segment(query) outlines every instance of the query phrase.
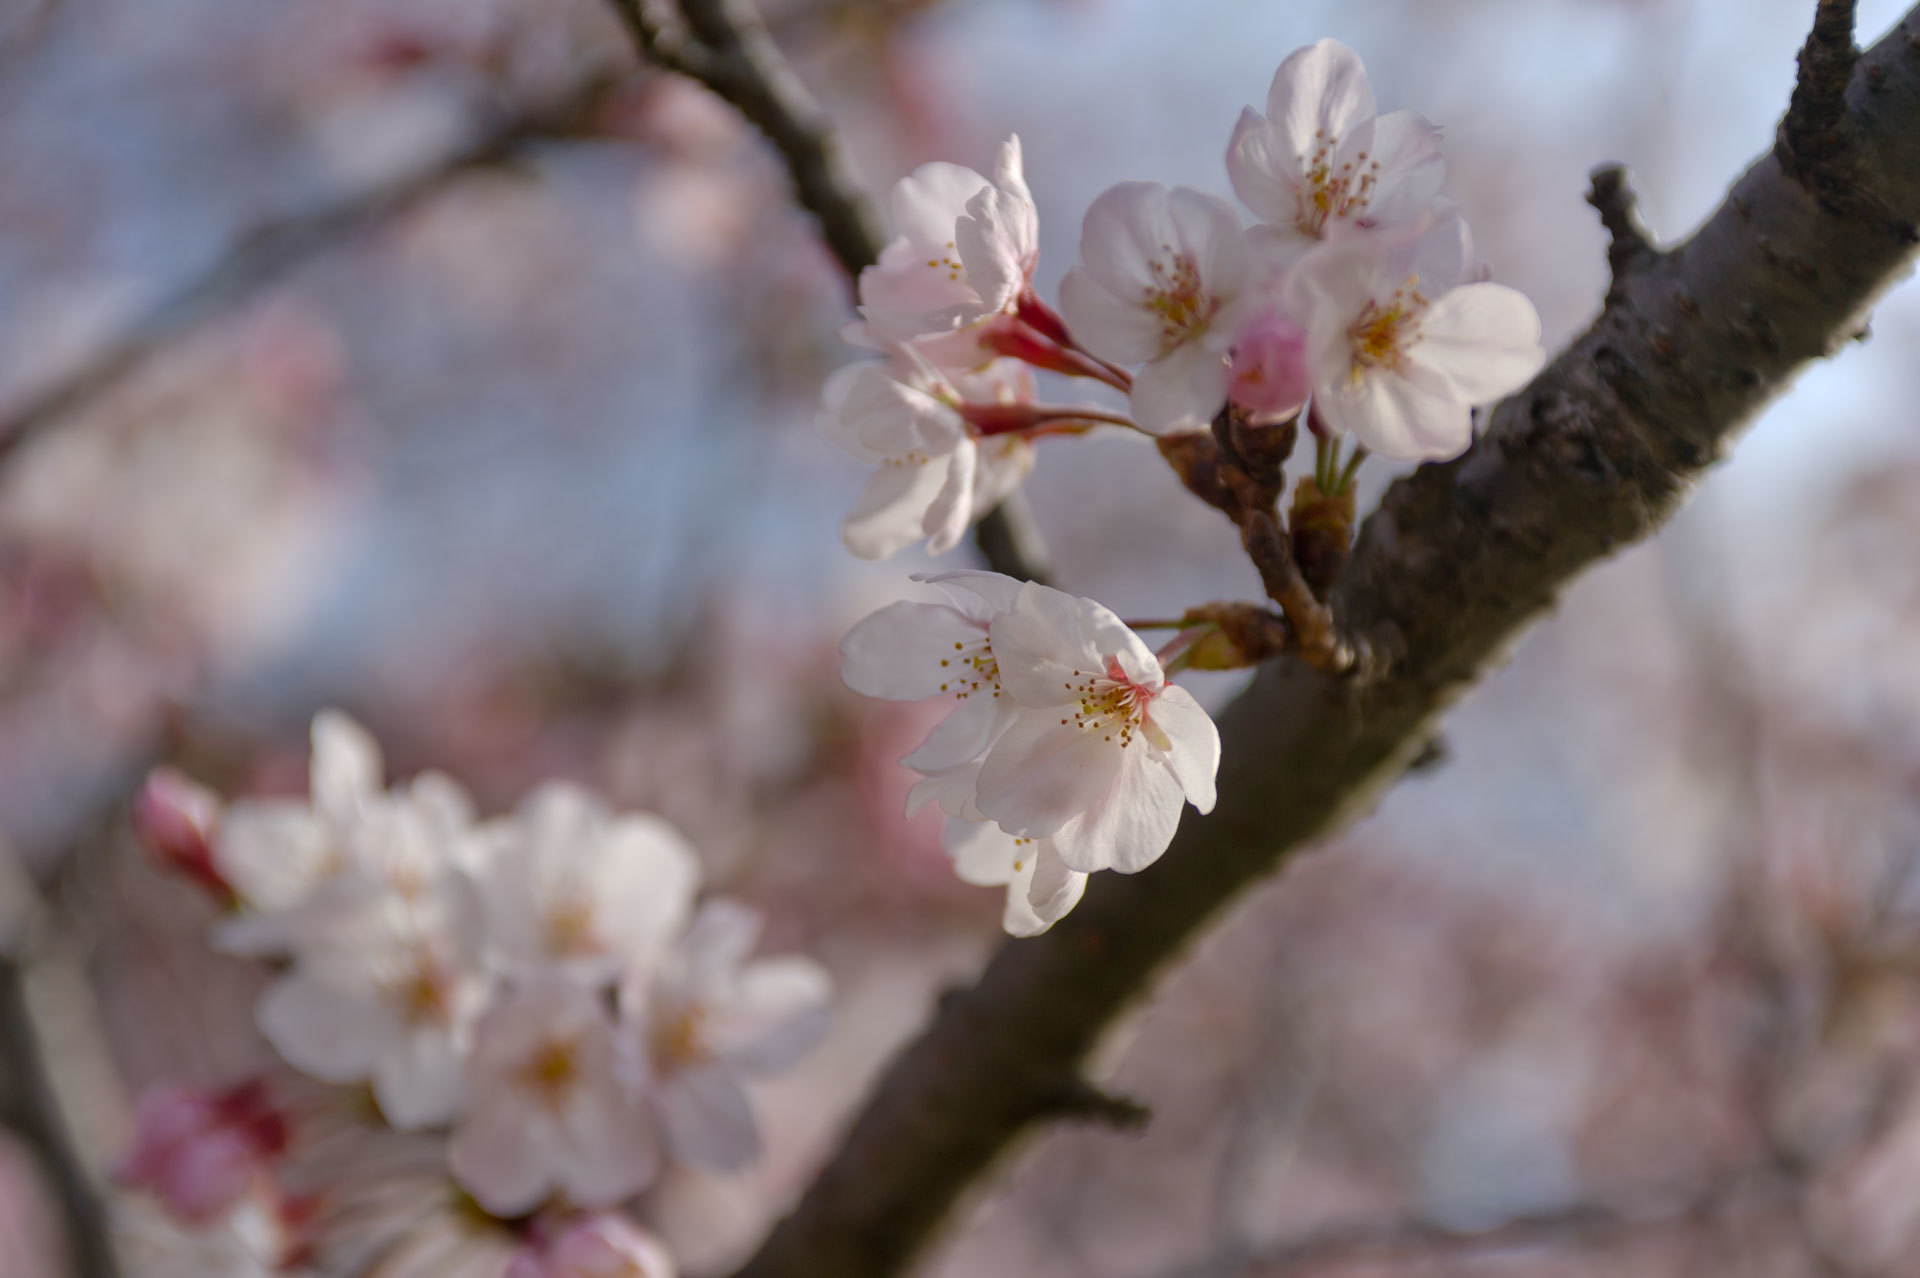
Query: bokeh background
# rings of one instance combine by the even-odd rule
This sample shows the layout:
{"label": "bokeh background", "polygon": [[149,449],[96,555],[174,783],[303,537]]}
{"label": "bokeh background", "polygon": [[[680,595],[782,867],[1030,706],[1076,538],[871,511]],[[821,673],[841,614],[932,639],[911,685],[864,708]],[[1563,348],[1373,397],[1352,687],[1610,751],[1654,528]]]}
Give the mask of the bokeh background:
{"label": "bokeh background", "polygon": [[[810,428],[820,380],[841,360],[847,289],[761,141],[702,89],[637,67],[596,0],[0,0],[0,843],[43,901],[32,1000],[80,1147],[103,1168],[126,1140],[130,1097],[159,1077],[220,1082],[265,1059],[248,1017],[258,975],[203,950],[206,905],[144,862],[127,832],[127,800],[148,766],[167,761],[230,793],[299,791],[312,711],[343,706],[383,739],[395,773],[445,767],[497,811],[540,777],[568,775],[683,826],[716,884],[771,913],[770,945],[815,953],[839,982],[834,1032],[806,1064],[760,1093],[771,1153],[751,1175],[670,1179],[644,1205],[695,1275],[725,1273],[799,1190],[890,1051],[998,944],[996,896],[952,881],[930,821],[900,818],[919,711],[859,701],[837,683],[837,636],[925,563],[857,564],[836,531],[862,476]],[[1154,1107],[1146,1132],[1048,1131],[980,1188],[927,1276],[1894,1275],[1920,1274],[1920,383],[1920,288],[1904,287],[1878,308],[1870,339],[1813,370],[1760,421],[1663,535],[1588,575],[1447,723],[1445,759],[1402,783],[1370,818],[1250,896],[1181,965],[1109,1046],[1112,1084]],[[1657,232],[1683,235],[1773,137],[1812,0],[786,0],[766,7],[776,34],[840,122],[872,192],[933,157],[982,166],[1018,130],[1042,219],[1042,292],[1074,261],[1081,212],[1112,181],[1150,179],[1229,193],[1221,160],[1230,125],[1290,49],[1330,34],[1362,51],[1384,108],[1413,106],[1448,129],[1450,184],[1498,277],[1533,296],[1556,343],[1588,321],[1605,286],[1604,237],[1581,197],[1592,164],[1627,161]],[[1134,439],[1050,442],[1028,490],[1063,585],[1134,616],[1260,593],[1231,531]],[[0,1276],[60,1275],[44,1189],[29,1159],[0,1136]],[[242,1239],[184,1236],[130,1201],[121,1224],[139,1275],[251,1275]],[[1885,30],[1905,0],[1862,0],[1863,36]],[[1370,462],[1362,506],[1391,476]]]}

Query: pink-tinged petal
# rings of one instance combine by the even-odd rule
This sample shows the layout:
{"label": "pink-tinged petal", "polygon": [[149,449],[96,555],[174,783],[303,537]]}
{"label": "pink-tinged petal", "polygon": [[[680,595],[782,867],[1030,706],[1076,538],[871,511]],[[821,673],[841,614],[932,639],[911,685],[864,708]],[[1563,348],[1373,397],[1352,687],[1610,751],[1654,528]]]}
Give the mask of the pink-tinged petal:
{"label": "pink-tinged petal", "polygon": [[703,1000],[726,988],[758,944],[763,921],[757,910],[726,898],[711,898],[701,907],[681,946],[686,968],[686,989],[697,999]]}
{"label": "pink-tinged petal", "polygon": [[470,1108],[453,1131],[448,1147],[448,1165],[455,1179],[489,1213],[504,1220],[524,1215],[539,1206],[549,1193],[549,1150],[517,1107],[510,1104],[480,1104]]}
{"label": "pink-tinged petal", "polygon": [[1174,227],[1179,251],[1191,257],[1197,268],[1203,293],[1217,303],[1232,299],[1245,285],[1250,262],[1246,236],[1233,207],[1219,198],[1188,187],[1174,187],[1167,197],[1167,215]]}
{"label": "pink-tinged petal", "polygon": [[298,973],[281,978],[265,992],[256,1008],[256,1021],[264,1036],[288,1062],[300,1071],[328,1083],[351,1083],[366,1078],[395,1025],[392,1018],[367,991],[342,990]]}
{"label": "pink-tinged petal", "polygon": [[1228,393],[1233,402],[1256,416],[1271,418],[1289,416],[1299,411],[1310,392],[1312,380],[1307,357],[1307,336],[1305,330],[1275,309],[1257,314],[1236,330],[1229,369]]}
{"label": "pink-tinged petal", "polygon": [[1066,867],[1083,873],[1111,868],[1125,874],[1139,871],[1159,858],[1172,840],[1185,799],[1181,786],[1161,760],[1154,758],[1139,739],[1124,751],[1124,762],[1108,792],[1077,819],[1061,826],[1053,835],[1053,844]]}
{"label": "pink-tinged petal", "polygon": [[[1430,299],[1436,299],[1464,279],[1472,267],[1472,243],[1471,232],[1457,207],[1445,200],[1429,201],[1424,213],[1400,232],[1406,246],[1392,254],[1392,269],[1396,280],[1410,274],[1418,279],[1420,291]],[[1395,238],[1390,232],[1381,232],[1386,242],[1393,243]]]}
{"label": "pink-tinged petal", "polygon": [[785,956],[752,962],[741,973],[728,997],[709,1007],[704,1029],[708,1044],[729,1064],[749,1074],[774,1073],[787,1069],[819,1043],[829,1027],[832,980],[823,966],[802,956]]}
{"label": "pink-tinged petal", "polygon": [[989,180],[971,168],[943,161],[936,161],[921,166],[896,184],[890,202],[896,231],[921,248],[946,248],[953,237],[955,224],[974,195],[990,185]]}
{"label": "pink-tinged petal", "polygon": [[630,963],[650,960],[677,936],[691,917],[701,878],[700,860],[685,839],[666,821],[645,814],[629,814],[613,820],[599,837],[599,866],[590,879],[596,917],[603,922],[614,958]]}
{"label": "pink-tinged petal", "polygon": [[505,1278],[676,1278],[676,1265],[662,1244],[621,1216],[608,1214],[575,1222],[541,1254],[520,1253],[515,1262],[527,1261],[525,1272],[510,1270]]}
{"label": "pink-tinged petal", "polygon": [[1299,188],[1304,179],[1298,155],[1278,140],[1264,117],[1249,108],[1243,109],[1231,138],[1225,159],[1231,184],[1238,197],[1255,215],[1273,224],[1291,224],[1297,216]]}
{"label": "pink-tinged petal", "polygon": [[1349,380],[1353,359],[1351,329],[1370,301],[1382,268],[1381,252],[1369,242],[1319,248],[1302,259],[1288,274],[1283,291],[1284,310],[1307,331],[1306,359],[1316,388],[1341,385]]}
{"label": "pink-tinged petal", "polygon": [[1031,443],[1016,436],[1006,435],[977,441],[972,520],[978,521],[1020,486],[1031,472],[1036,460],[1035,450]]}
{"label": "pink-tinged petal", "polygon": [[963,882],[976,886],[1004,886],[1014,879],[1013,862],[1019,858],[1019,841],[990,822],[979,822],[950,819],[945,824],[944,847],[954,866],[956,876]]}
{"label": "pink-tinged petal", "polygon": [[750,1165],[760,1152],[760,1142],[749,1096],[732,1070],[724,1065],[711,1065],[689,1070],[666,1079],[657,1098],[670,1150],[678,1161],[715,1172],[737,1171]]}
{"label": "pink-tinged petal", "polygon": [[311,729],[310,797],[316,810],[332,819],[346,821],[358,815],[368,801],[383,790],[383,759],[376,739],[355,721],[340,711],[323,710],[314,718]]}
{"label": "pink-tinged petal", "polygon": [[1119,658],[1125,671],[1158,680],[1160,669],[1150,650],[1117,616],[1099,604],[1034,582],[1024,585],[1011,608],[993,617],[989,633],[1003,688],[1024,707],[1058,706],[1076,701],[1084,694],[1079,686],[1088,676],[1107,676],[1109,659]]}
{"label": "pink-tinged petal", "polygon": [[1403,378],[1383,370],[1373,370],[1356,380],[1348,379],[1333,387],[1317,388],[1316,404],[1334,430],[1348,430],[1374,453],[1396,460],[1447,460],[1465,451],[1472,441],[1472,423],[1469,405],[1430,394]]}
{"label": "pink-tinged petal", "polygon": [[1374,192],[1364,214],[1364,221],[1375,228],[1413,222],[1440,192],[1445,176],[1445,164],[1441,149],[1443,131],[1416,112],[1403,110],[1382,115],[1374,121],[1371,158],[1381,166]]}
{"label": "pink-tinged petal", "polygon": [[1216,800],[1215,782],[1221,750],[1218,729],[1203,707],[1184,688],[1169,685],[1148,706],[1148,716],[1169,741],[1169,748],[1164,752],[1167,764],[1190,802],[1203,814],[1211,812]]}
{"label": "pink-tinged petal", "polygon": [[[1014,195],[1030,208],[1034,205],[1030,189],[1024,176],[1023,150],[1018,134],[1010,134],[997,151],[992,181],[994,185]],[[1029,236],[1029,243],[1037,241],[1037,214],[1034,233]]]}
{"label": "pink-tinged petal", "polygon": [[215,836],[211,851],[212,866],[251,910],[269,913],[290,909],[301,902],[338,862],[332,835],[306,804],[287,800],[243,800],[229,806]]}
{"label": "pink-tinged petal", "polygon": [[1145,285],[1135,286],[1135,294],[1123,297],[1095,279],[1085,268],[1075,267],[1068,271],[1060,285],[1061,311],[1076,341],[1099,357],[1123,364],[1136,364],[1158,356],[1163,344],[1163,324],[1159,316],[1139,303],[1137,291]]}
{"label": "pink-tinged petal", "polygon": [[1478,283],[1458,286],[1441,296],[1420,318],[1420,340],[1407,355],[1411,366],[1435,380],[1420,383],[1467,404],[1488,404],[1522,387],[1545,363],[1538,313],[1524,294],[1500,284]]}
{"label": "pink-tinged petal", "polygon": [[1164,357],[1143,366],[1136,375],[1130,400],[1135,421],[1144,429],[1155,434],[1205,428],[1226,401],[1229,376],[1228,362],[1221,350],[1201,341],[1188,341]]}
{"label": "pink-tinged petal", "polygon": [[1284,145],[1309,159],[1322,139],[1345,139],[1372,120],[1376,113],[1375,100],[1358,53],[1332,39],[1323,39],[1286,57],[1277,70],[1268,93],[1267,113]]}
{"label": "pink-tinged petal", "polygon": [[970,526],[974,506],[972,494],[976,454],[972,440],[963,440],[945,460],[945,473],[943,485],[930,504],[923,518],[922,529],[927,537],[927,552],[937,556],[953,550]]}
{"label": "pink-tinged petal", "polygon": [[1035,935],[1049,928],[1075,906],[1085,891],[1088,875],[1067,868],[1052,840],[1041,840],[1032,846],[1033,859],[1024,902],[1026,912],[1036,925],[1030,930],[1016,931],[1012,924],[1014,902],[1009,900],[1006,930],[1015,935]]}
{"label": "pink-tinged petal", "polygon": [[910,789],[904,813],[910,817],[928,803],[934,801],[947,816],[974,821],[985,820],[977,810],[974,798],[980,761],[976,760],[962,766],[933,773],[925,777]]}
{"label": "pink-tinged petal", "polygon": [[1023,183],[1018,191],[995,185],[983,189],[970,200],[956,227],[957,250],[969,283],[979,295],[983,312],[990,313],[1008,309],[1026,285],[1037,255],[1037,216]]}
{"label": "pink-tinged petal", "polygon": [[886,606],[853,626],[840,645],[843,679],[852,690],[866,696],[897,701],[916,701],[942,694],[955,678],[955,668],[941,663],[951,660],[958,649],[982,639],[983,627],[947,605],[901,602]]}
{"label": "pink-tinged petal", "polygon": [[985,758],[977,785],[977,802],[981,811],[1010,833],[1037,837],[1053,833],[1106,795],[1120,771],[1123,751],[1097,731],[1057,723],[1062,714],[1049,709],[1027,712],[1008,729]]}
{"label": "pink-tinged petal", "polygon": [[608,1208],[632,1196],[652,1181],[660,1170],[661,1156],[654,1124],[649,1120],[641,1095],[609,1085],[613,1080],[599,1079],[581,1087],[564,1114],[563,1155],[552,1163],[552,1171],[559,1188],[571,1203],[586,1208]]}
{"label": "pink-tinged petal", "polygon": [[921,465],[908,464],[884,466],[874,474],[842,525],[843,543],[855,556],[875,562],[887,558],[924,537],[925,513],[945,485],[949,459],[942,457]]}
{"label": "pink-tinged petal", "polygon": [[921,745],[901,760],[905,766],[925,774],[939,774],[980,759],[1011,723],[1019,710],[1011,697],[996,688],[984,687],[958,703],[950,714],[930,732]]}

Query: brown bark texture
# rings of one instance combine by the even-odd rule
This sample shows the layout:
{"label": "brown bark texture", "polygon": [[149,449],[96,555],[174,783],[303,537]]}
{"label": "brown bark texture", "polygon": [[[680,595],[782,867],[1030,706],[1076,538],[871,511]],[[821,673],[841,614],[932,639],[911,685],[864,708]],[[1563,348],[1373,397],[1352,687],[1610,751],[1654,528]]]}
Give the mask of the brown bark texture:
{"label": "brown bark texture", "polygon": [[1597,172],[1594,199],[1616,235],[1617,277],[1604,310],[1528,387],[1497,406],[1476,446],[1456,461],[1425,466],[1392,486],[1367,522],[1331,600],[1340,626],[1362,657],[1350,676],[1320,674],[1298,659],[1269,663],[1220,719],[1224,750],[1217,809],[1204,820],[1189,812],[1166,857],[1138,876],[1100,875],[1079,907],[1043,937],[1007,943],[974,986],[944,999],[931,1025],[893,1061],[839,1150],[739,1278],[876,1278],[905,1271],[994,1161],[1042,1119],[1101,1116],[1101,1099],[1080,1074],[1105,1032],[1233,899],[1296,853],[1363,814],[1433,738],[1439,719],[1582,570],[1657,530],[1734,435],[1805,366],[1862,335],[1869,305],[1912,265],[1920,239],[1920,8],[1858,59],[1835,20],[1852,5],[1821,0],[1797,98],[1777,146],[1745,172],[1720,208],[1685,242],[1664,253],[1640,238],[1621,173]]}

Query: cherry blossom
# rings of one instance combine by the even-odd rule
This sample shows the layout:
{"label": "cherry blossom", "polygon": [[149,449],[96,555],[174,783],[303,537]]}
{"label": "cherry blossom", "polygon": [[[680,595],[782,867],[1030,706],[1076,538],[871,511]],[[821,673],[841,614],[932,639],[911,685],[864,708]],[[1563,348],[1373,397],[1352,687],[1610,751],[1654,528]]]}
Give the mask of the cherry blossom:
{"label": "cherry blossom", "polygon": [[1010,835],[1049,837],[1065,867],[1082,873],[1111,868],[1131,873],[1150,864],[1166,850],[1187,801],[1203,813],[1212,810],[1220,746],[1211,718],[1188,691],[1167,683],[1160,662],[1132,630],[1100,604],[1028,582],[1009,608],[993,617],[988,631],[1000,683],[1022,710],[987,753],[977,778],[976,806]]}
{"label": "cherry blossom", "polygon": [[515,1256],[503,1278],[676,1278],[677,1266],[660,1241],[622,1216],[604,1212],[572,1222],[549,1241],[536,1242]]}
{"label": "cherry blossom", "polygon": [[643,1029],[645,1047],[653,1066],[653,1100],[673,1156],[685,1164],[723,1171],[743,1168],[758,1154],[759,1138],[746,1083],[750,1076],[783,1071],[814,1045],[826,1027],[830,980],[824,969],[810,959],[794,956],[748,961],[758,941],[761,920],[754,911],[724,899],[705,903],[687,933],[651,980],[638,979],[626,985],[623,1001]]}
{"label": "cherry blossom", "polygon": [[233,890],[214,864],[213,844],[224,806],[217,795],[174,769],[162,767],[150,772],[133,804],[132,821],[136,835],[158,864],[193,880],[221,899],[232,898]]}
{"label": "cherry blossom", "polygon": [[1288,275],[1287,308],[1306,323],[1315,412],[1332,430],[1349,431],[1370,450],[1395,459],[1447,459],[1462,453],[1472,441],[1472,407],[1494,401],[1524,385],[1544,363],[1539,317],[1529,300],[1516,290],[1486,281],[1455,285],[1468,271],[1468,243],[1457,215],[1448,212],[1415,235],[1398,241],[1379,239],[1328,248],[1305,259]]}
{"label": "cherry blossom", "polygon": [[698,886],[701,865],[688,843],[663,819],[641,814],[612,815],[602,801],[581,787],[557,781],[537,788],[521,804],[514,817],[490,823],[482,833],[489,846],[481,881],[492,949],[508,971],[525,974],[553,966],[583,981],[611,982],[623,972],[646,962],[684,929]]}
{"label": "cherry blossom", "polygon": [[1250,262],[1247,238],[1234,211],[1221,200],[1188,188],[1127,181],[1098,196],[1086,214],[1081,241],[1082,264],[1069,270],[1061,285],[1062,308],[1079,342],[1094,355],[1123,365],[1144,364],[1134,377],[1131,395],[1134,417],[1141,427],[1153,433],[1205,426],[1225,401],[1228,377],[1225,354],[1235,323],[1232,305],[1244,286]]}
{"label": "cherry blossom", "polygon": [[1438,193],[1445,176],[1438,129],[1412,111],[1375,116],[1375,99],[1357,53],[1336,41],[1324,39],[1289,56],[1277,70],[1270,87],[1265,117],[1247,108],[1239,119],[1227,152],[1227,166],[1234,189],[1245,205],[1268,224],[1267,233],[1295,257],[1319,240],[1338,240],[1346,233],[1404,224],[1419,217]]}
{"label": "cherry blossom", "polygon": [[1311,375],[1307,360],[1307,337],[1306,330],[1276,306],[1252,315],[1235,334],[1230,356],[1228,398],[1257,419],[1277,420],[1293,416],[1303,407],[1311,390]]}
{"label": "cherry blossom", "polygon": [[904,340],[947,332],[1011,309],[1027,289],[1038,251],[1037,212],[1024,178],[1020,141],[1015,135],[1002,144],[991,180],[964,166],[943,162],[928,163],[895,185],[891,203],[898,235],[859,277],[860,310],[868,333],[883,339]]}
{"label": "cherry blossom", "polygon": [[1013,936],[1033,936],[1045,931],[1075,906],[1085,889],[1087,875],[1067,868],[1050,838],[1033,839],[1010,835],[991,822],[948,819],[944,843],[960,880],[979,886],[1006,886],[1007,896],[1002,928]]}
{"label": "cherry blossom", "polygon": [[466,1074],[466,1104],[449,1146],[449,1163],[457,1180],[489,1213],[506,1218],[526,1214],[556,1192],[580,1207],[607,1207],[639,1191],[658,1171],[658,1150],[639,1075],[641,1061],[622,1051],[614,1028],[595,993],[566,979],[536,983],[497,1004],[483,1020]]}
{"label": "cherry blossom", "polygon": [[[885,700],[916,701],[938,698],[952,702],[949,713],[902,763],[922,773],[959,779],[954,800],[942,800],[942,807],[959,816],[972,787],[971,775],[960,770],[978,761],[1012,722],[1018,708],[1002,688],[988,627],[994,616],[1012,606],[1021,584],[996,572],[959,571],[914,578],[940,588],[948,603],[898,602],[883,608],[853,627],[841,644],[843,680],[856,692]],[[915,796],[920,802],[935,795],[938,789]]]}

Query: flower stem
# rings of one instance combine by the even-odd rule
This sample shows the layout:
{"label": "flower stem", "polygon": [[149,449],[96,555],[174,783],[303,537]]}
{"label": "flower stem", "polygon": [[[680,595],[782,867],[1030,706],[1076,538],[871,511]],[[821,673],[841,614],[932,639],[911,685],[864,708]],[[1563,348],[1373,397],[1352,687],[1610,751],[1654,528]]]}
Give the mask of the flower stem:
{"label": "flower stem", "polygon": [[1336,496],[1344,493],[1351,488],[1356,478],[1359,467],[1369,455],[1368,449],[1362,445],[1356,445],[1354,452],[1341,472],[1336,487],[1329,493]]}

